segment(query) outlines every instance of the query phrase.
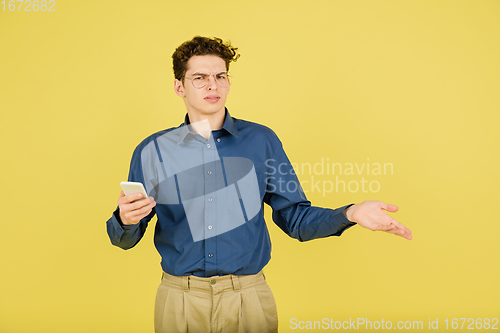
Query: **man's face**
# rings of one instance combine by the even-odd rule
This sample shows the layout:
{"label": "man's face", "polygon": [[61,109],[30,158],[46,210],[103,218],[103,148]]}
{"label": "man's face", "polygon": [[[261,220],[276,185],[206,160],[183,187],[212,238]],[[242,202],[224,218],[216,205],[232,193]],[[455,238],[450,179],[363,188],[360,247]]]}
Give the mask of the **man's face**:
{"label": "man's face", "polygon": [[[215,82],[215,73],[227,71],[225,61],[221,58],[214,55],[206,55],[202,56],[194,56],[190,58],[187,64],[187,70],[185,76],[184,83],[176,79],[174,84],[176,93],[184,99],[188,113],[199,116],[213,115],[220,112],[224,114],[226,98],[229,92],[229,86],[224,87]],[[194,87],[190,78],[197,73],[210,73],[214,74],[210,79],[207,85],[200,89]]]}

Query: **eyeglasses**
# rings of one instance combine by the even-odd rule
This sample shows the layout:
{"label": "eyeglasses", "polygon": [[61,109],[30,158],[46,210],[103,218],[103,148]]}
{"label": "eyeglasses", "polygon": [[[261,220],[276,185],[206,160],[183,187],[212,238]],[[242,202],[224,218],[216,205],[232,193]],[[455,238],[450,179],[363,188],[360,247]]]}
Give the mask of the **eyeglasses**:
{"label": "eyeglasses", "polygon": [[192,81],[193,86],[198,89],[204,88],[209,82],[211,76],[214,76],[215,81],[222,87],[228,87],[232,83],[233,77],[229,75],[230,74],[226,71],[222,72],[219,72],[215,74],[209,73],[195,73],[191,78],[183,77]]}

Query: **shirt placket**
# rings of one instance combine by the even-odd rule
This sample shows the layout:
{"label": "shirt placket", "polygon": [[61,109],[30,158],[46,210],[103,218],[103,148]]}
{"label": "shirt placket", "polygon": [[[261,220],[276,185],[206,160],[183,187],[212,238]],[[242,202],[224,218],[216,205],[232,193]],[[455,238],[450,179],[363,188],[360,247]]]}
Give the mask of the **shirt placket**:
{"label": "shirt placket", "polygon": [[216,197],[216,174],[217,170],[216,165],[216,150],[212,139],[209,142],[205,143],[203,150],[204,161],[212,161],[208,163],[204,163],[204,202],[205,206],[204,213],[205,243],[205,266],[206,276],[211,276],[216,275],[218,270],[217,265],[217,256],[216,249],[217,245],[216,228],[216,207],[215,203]]}

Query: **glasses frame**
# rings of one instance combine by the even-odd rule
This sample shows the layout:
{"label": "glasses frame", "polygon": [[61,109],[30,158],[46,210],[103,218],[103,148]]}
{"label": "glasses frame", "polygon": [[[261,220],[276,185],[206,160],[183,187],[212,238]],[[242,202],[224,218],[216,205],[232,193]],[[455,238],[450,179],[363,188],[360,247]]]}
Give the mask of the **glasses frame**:
{"label": "glasses frame", "polygon": [[[193,76],[202,74],[206,75],[210,75],[209,76],[207,83],[201,87],[196,87],[195,85],[192,76],[191,78],[184,76],[183,78],[191,80],[193,87],[197,89],[202,89],[206,87],[210,82],[211,77],[213,76],[216,83],[220,85],[222,87],[229,87],[231,84],[231,79],[234,77],[227,71],[222,71],[220,72],[215,73],[197,72],[192,75]],[[226,86],[221,84],[217,79],[217,75],[219,75],[220,74],[226,74],[228,79],[229,85]]]}

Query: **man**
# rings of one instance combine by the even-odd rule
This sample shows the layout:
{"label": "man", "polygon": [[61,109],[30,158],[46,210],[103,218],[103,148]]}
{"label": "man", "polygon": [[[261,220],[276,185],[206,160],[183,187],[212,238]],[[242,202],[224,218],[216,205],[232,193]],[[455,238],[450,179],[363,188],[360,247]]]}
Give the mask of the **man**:
{"label": "man", "polygon": [[132,157],[128,181],[143,182],[150,198],[142,198],[141,194],[120,195],[117,209],[106,223],[111,243],[124,249],[132,248],[142,237],[149,221],[156,213],[157,219],[154,242],[162,258],[163,277],[157,293],[155,308],[155,331],[160,332],[276,332],[278,325],[276,307],[273,296],[261,271],[270,259],[271,244],[263,213],[263,202],[273,208],[273,221],[287,234],[301,241],[330,236],[340,236],[344,230],[356,224],[369,229],[383,231],[411,239],[411,232],[383,211],[397,211],[397,207],[377,201],[366,201],[360,204],[348,205],[334,210],[312,206],[306,198],[277,136],[267,127],[231,117],[225,105],[230,86],[229,64],[238,59],[237,49],[219,39],[198,36],[178,47],[173,55],[175,93],[185,101],[187,113],[183,124],[151,135],[138,145]]}

